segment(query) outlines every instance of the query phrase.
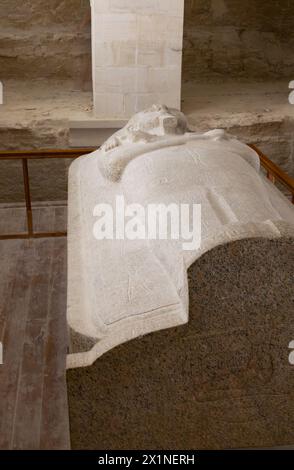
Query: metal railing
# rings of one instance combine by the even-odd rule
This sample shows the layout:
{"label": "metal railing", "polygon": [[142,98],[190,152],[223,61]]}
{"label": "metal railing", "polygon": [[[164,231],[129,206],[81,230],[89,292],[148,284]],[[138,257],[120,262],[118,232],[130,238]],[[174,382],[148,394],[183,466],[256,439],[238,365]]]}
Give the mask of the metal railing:
{"label": "metal railing", "polygon": [[17,151],[0,151],[0,160],[19,160],[22,162],[23,178],[25,201],[26,211],[27,231],[23,233],[15,233],[0,235],[0,240],[17,239],[41,238],[56,237],[63,237],[67,235],[67,231],[43,232],[35,232],[34,227],[31,196],[29,173],[28,160],[39,159],[58,159],[63,158],[74,159],[86,154],[93,152],[95,148],[79,148],[81,149],[49,150]]}
{"label": "metal railing", "polygon": [[268,158],[257,146],[253,144],[248,144],[259,156],[261,164],[266,171],[268,179],[273,183],[277,181],[283,185],[291,194],[291,200],[294,205],[294,179],[288,175],[277,165]]}
{"label": "metal railing", "polygon": [[[27,231],[23,233],[16,233],[0,235],[0,240],[17,239],[41,238],[54,237],[66,237],[67,231],[45,232],[35,232],[32,209],[28,161],[36,159],[58,159],[63,158],[68,159],[74,159],[86,154],[93,152],[96,148],[80,148],[78,149],[67,149],[45,150],[21,151],[0,151],[0,160],[20,160],[22,163],[25,200],[27,228]],[[294,179],[289,176],[275,164],[254,145],[248,144],[252,149],[256,151],[260,158],[261,164],[267,172],[267,177],[274,183],[278,181],[292,194],[292,203],[294,203]]]}

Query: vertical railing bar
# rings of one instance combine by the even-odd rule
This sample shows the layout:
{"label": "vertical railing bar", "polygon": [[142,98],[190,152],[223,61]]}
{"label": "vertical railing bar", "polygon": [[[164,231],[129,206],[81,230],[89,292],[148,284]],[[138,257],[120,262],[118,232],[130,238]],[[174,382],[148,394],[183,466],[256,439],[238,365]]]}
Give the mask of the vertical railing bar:
{"label": "vertical railing bar", "polygon": [[24,190],[25,194],[26,210],[27,222],[28,234],[29,236],[33,236],[33,219],[31,203],[30,188],[29,180],[28,163],[26,158],[22,158],[23,172]]}

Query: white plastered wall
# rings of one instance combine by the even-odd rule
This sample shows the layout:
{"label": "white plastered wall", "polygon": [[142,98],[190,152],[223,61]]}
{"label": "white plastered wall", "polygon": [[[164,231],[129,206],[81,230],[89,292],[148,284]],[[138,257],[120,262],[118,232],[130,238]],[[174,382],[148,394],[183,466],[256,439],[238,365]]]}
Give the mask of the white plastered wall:
{"label": "white plastered wall", "polygon": [[181,80],[182,56],[184,0],[91,0],[92,16],[92,52],[94,107],[95,116],[100,119],[126,119],[135,113],[155,103],[163,103],[170,107],[180,108],[181,100]]}

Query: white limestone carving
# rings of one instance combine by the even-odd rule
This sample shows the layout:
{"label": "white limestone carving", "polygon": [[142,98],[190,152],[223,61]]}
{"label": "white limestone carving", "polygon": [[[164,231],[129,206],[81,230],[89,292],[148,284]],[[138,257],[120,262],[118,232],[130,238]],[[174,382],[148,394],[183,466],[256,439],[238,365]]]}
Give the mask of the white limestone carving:
{"label": "white limestone carving", "polygon": [[[105,352],[119,344],[141,335],[189,322],[187,270],[192,263],[204,253],[218,245],[249,237],[277,238],[281,235],[276,223],[283,220],[294,224],[294,211],[291,205],[278,190],[260,174],[258,155],[251,149],[220,129],[201,134],[189,131],[185,116],[178,111],[162,106],[154,106],[134,116],[126,126],[107,141],[100,150],[76,160],[71,166],[69,175],[68,302],[67,319],[71,329],[83,337],[91,339],[93,347],[86,351],[74,352],[68,356],[68,368],[90,365]],[[152,203],[197,203],[202,205],[202,241],[199,250],[183,251],[180,240],[96,240],[93,235],[94,218],[92,209],[99,203],[115,204],[116,195],[123,195],[128,203],[137,203],[145,206]]]}

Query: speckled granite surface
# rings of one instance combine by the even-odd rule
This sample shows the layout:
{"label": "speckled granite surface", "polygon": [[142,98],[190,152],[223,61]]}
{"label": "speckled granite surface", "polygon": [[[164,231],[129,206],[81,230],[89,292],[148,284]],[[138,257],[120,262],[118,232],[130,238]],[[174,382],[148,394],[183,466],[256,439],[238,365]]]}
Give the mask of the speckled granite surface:
{"label": "speckled granite surface", "polygon": [[275,240],[257,239],[243,240],[217,247],[206,253],[189,268],[190,318],[188,324],[154,333],[123,344],[106,353],[90,367],[67,370],[72,449],[194,449],[260,447],[294,444],[294,367],[288,363],[289,342],[294,339],[294,239],[286,236]]}
{"label": "speckled granite surface", "polygon": [[70,354],[73,351],[77,351],[81,352],[88,351],[97,343],[97,339],[91,338],[80,334],[76,332],[71,328],[69,328],[69,350]]}

